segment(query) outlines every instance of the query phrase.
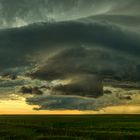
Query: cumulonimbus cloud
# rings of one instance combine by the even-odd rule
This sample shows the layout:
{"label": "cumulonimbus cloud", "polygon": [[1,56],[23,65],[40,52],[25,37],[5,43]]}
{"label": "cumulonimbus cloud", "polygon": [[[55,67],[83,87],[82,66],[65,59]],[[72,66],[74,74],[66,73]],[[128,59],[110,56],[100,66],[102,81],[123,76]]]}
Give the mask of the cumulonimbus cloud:
{"label": "cumulonimbus cloud", "polygon": [[[112,92],[104,92],[105,85],[109,85],[116,88],[121,88],[117,91],[122,93],[122,89],[138,89],[137,85],[140,78],[140,34],[139,25],[140,21],[139,14],[139,1],[137,0],[120,1],[108,0],[105,1],[101,0],[90,0],[85,4],[85,0],[76,1],[72,0],[58,2],[54,1],[47,0],[37,6],[38,0],[28,2],[28,6],[26,0],[16,1],[15,4],[6,0],[0,0],[0,8],[2,20],[0,23],[6,27],[12,27],[15,22],[27,23],[27,26],[15,28],[1,29],[0,32],[0,60],[0,75],[4,78],[2,74],[8,71],[12,73],[8,76],[9,80],[2,79],[0,86],[2,92],[9,90],[16,88],[16,94],[22,94],[17,92],[17,89],[25,86],[30,87],[29,91],[32,95],[32,87],[36,87],[35,80],[38,80],[40,84],[44,80],[51,84],[49,85],[40,85],[35,88],[35,91],[41,91],[41,95],[33,95],[34,97],[27,99],[27,103],[41,106],[39,109],[75,109],[84,110],[97,109],[111,105],[117,105],[130,102],[134,99],[131,95],[117,96]],[[83,12],[85,8],[87,13],[78,12],[77,15],[66,17],[68,15],[76,11],[81,6]],[[78,6],[71,11],[58,16],[56,13],[64,13],[64,9],[71,9],[74,3]],[[51,22],[48,22],[50,13],[56,16]],[[3,8],[10,9],[5,7],[11,7],[11,12],[7,11],[3,12]],[[17,77],[21,75],[27,80],[19,80]],[[69,81],[67,82],[58,82],[56,85],[52,83],[57,80],[60,81]],[[47,4],[51,5],[49,9],[44,9]],[[29,7],[33,4],[37,5],[34,8]],[[93,7],[99,8],[93,12]],[[34,12],[39,14],[31,16]],[[46,17],[42,12],[47,12]],[[130,86],[131,83],[136,83],[132,86]],[[64,4],[61,8],[61,2]],[[91,9],[89,6],[91,3]],[[24,92],[28,92],[26,89]]]}

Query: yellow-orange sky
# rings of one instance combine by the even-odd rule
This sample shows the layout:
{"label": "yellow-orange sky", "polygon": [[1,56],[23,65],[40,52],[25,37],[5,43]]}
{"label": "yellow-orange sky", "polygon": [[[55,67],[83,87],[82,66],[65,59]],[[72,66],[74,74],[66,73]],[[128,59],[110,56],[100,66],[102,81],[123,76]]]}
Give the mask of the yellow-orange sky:
{"label": "yellow-orange sky", "polygon": [[99,111],[87,111],[71,110],[52,110],[54,111],[47,110],[43,110],[37,111],[39,110],[33,110],[34,106],[35,108],[36,106],[29,105],[28,106],[24,100],[1,100],[0,103],[0,114],[58,114],[62,115],[63,114],[78,114],[76,115],[83,114],[140,114],[140,106],[138,105],[127,105],[129,106],[125,105],[117,106],[107,107]]}

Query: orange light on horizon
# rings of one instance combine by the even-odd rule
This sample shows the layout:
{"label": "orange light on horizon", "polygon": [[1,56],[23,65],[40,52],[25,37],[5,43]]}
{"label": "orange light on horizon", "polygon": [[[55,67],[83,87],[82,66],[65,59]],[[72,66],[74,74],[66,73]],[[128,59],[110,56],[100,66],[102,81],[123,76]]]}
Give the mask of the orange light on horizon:
{"label": "orange light on horizon", "polygon": [[33,114],[40,115],[38,114],[51,115],[76,115],[93,114],[140,114],[140,105],[129,105],[113,106],[107,107],[102,109],[98,111],[94,111],[86,110],[88,111],[71,110],[34,110],[33,108],[39,106],[30,105],[26,104],[25,100],[23,99],[21,100],[0,100],[0,113],[1,115],[6,114],[4,115],[17,114]]}
{"label": "orange light on horizon", "polygon": [[0,103],[0,114],[39,114],[58,115],[69,114],[74,115],[87,114],[89,112],[88,110],[86,114],[86,111],[72,110],[36,110],[32,109],[35,107],[39,107],[37,106],[25,104],[27,103],[23,100],[1,100]]}

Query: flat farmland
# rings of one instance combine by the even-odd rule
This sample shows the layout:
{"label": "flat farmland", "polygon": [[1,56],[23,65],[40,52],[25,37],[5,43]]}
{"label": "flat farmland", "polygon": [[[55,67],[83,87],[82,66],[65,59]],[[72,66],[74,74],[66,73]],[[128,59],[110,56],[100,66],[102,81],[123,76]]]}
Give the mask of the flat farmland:
{"label": "flat farmland", "polygon": [[140,140],[140,116],[138,115],[74,115],[21,115],[1,115],[0,118],[0,140]]}

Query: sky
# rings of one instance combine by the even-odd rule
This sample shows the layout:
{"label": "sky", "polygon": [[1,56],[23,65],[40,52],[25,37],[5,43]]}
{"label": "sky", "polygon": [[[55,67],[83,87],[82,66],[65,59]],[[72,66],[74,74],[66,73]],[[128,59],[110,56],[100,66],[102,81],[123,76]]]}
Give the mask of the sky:
{"label": "sky", "polygon": [[0,75],[0,114],[140,114],[140,0],[68,0],[15,0],[0,0]]}

